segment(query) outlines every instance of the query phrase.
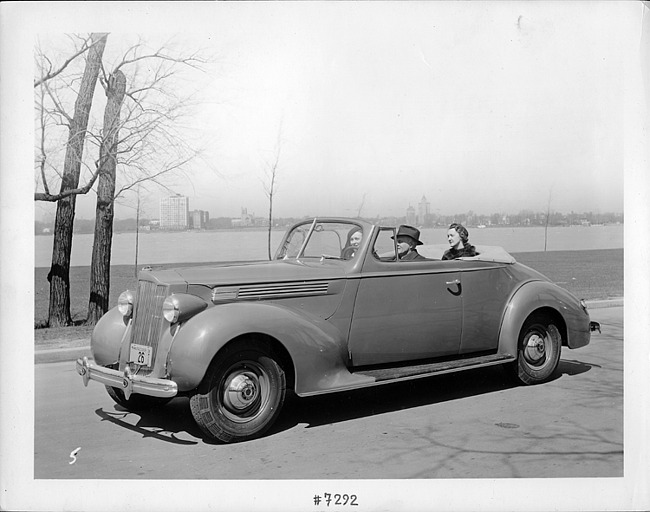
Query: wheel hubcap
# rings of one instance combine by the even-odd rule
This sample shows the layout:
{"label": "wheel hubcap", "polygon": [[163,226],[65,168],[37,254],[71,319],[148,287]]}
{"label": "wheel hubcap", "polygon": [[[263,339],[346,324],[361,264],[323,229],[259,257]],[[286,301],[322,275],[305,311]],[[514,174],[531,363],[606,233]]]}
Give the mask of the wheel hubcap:
{"label": "wheel hubcap", "polygon": [[527,361],[532,364],[537,364],[543,361],[546,353],[546,343],[544,338],[537,333],[532,333],[529,337],[527,341],[525,350],[524,355]]}
{"label": "wheel hubcap", "polygon": [[220,387],[219,395],[217,399],[223,414],[230,421],[242,424],[252,421],[264,414],[269,402],[271,391],[269,376],[264,367],[256,361],[245,360],[235,364],[227,371]]}
{"label": "wheel hubcap", "polygon": [[259,382],[257,378],[252,372],[243,372],[234,374],[225,387],[224,400],[224,405],[230,410],[236,413],[243,411],[251,406],[259,396]]}

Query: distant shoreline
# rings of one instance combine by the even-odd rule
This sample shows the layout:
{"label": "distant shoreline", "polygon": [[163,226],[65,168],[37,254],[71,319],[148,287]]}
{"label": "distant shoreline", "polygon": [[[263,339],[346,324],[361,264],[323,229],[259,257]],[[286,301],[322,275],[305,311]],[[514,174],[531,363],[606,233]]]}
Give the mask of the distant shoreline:
{"label": "distant shoreline", "polygon": [[[138,236],[134,232],[117,234],[112,238],[111,263],[119,265],[135,265],[137,248],[137,266],[166,264],[170,263],[248,260],[268,259],[268,231],[257,228],[235,229],[227,229],[200,231],[164,231],[144,232]],[[547,232],[544,227],[504,226],[497,228],[470,228],[470,241],[475,245],[494,245],[502,247],[510,253],[567,250],[578,248],[588,250],[624,248],[624,224],[586,227],[577,226],[564,228],[550,227]],[[73,239],[70,265],[83,267],[91,264],[94,239],[92,234],[76,234]],[[38,236],[34,239],[34,258],[32,265],[37,268],[49,267],[51,263],[54,237]],[[421,240],[426,244],[446,244],[446,228],[421,228]],[[286,230],[277,228],[271,231],[271,253],[279,245]]]}
{"label": "distant shoreline", "polygon": [[[520,251],[510,253],[518,262],[522,262],[530,257],[530,255],[550,253],[567,253],[588,252],[611,251],[619,251],[623,252],[625,248],[608,248],[604,249],[580,249],[566,250],[566,249],[542,251],[532,251],[528,252]],[[158,263],[151,266],[167,269],[172,268],[178,268],[200,266],[205,266],[228,263],[236,263],[236,261],[224,261],[221,260],[217,261],[188,262]],[[133,269],[134,264],[111,264],[111,269],[123,267]],[[81,270],[84,269],[89,270],[91,265],[74,265],[69,268]],[[49,271],[50,266],[34,266],[35,271],[40,270],[45,270]],[[259,260],[239,260],[242,261],[261,261]]]}
{"label": "distant shoreline", "polygon": [[[268,232],[268,227],[234,227],[232,228],[198,229],[172,230],[150,230],[142,229],[137,232],[146,235],[153,233],[167,234],[190,233],[232,232]],[[469,230],[478,229],[526,229],[537,228],[544,229],[546,226],[536,225],[496,225],[474,226],[470,225],[466,226]],[[559,224],[549,225],[548,228],[583,228],[609,226],[624,226],[624,222],[619,222],[615,223],[591,224],[586,225],[574,224],[567,225]],[[114,231],[113,235],[128,234],[135,234],[137,230],[122,230],[118,231]],[[447,225],[425,227],[420,226],[419,229],[446,229]],[[275,226],[270,231],[286,231],[288,226]],[[34,236],[53,236],[53,232],[47,233],[35,233]],[[74,235],[92,235],[94,232],[75,232]]]}
{"label": "distant shoreline", "polygon": [[[572,250],[511,253],[517,261],[538,271],[560,286],[566,289],[578,297],[588,300],[601,300],[624,297],[624,249],[614,249]],[[89,298],[90,266],[70,268],[71,300],[71,313],[74,321],[83,321],[87,313]],[[34,273],[34,293],[35,307],[34,316],[35,326],[43,325],[47,318],[49,302],[49,282],[47,281],[48,267],[38,267]],[[135,289],[137,282],[133,265],[111,265],[111,281],[109,307],[115,306],[120,293],[127,289]],[[215,262],[186,262],[184,263],[159,264],[153,265],[154,270],[209,265]]]}

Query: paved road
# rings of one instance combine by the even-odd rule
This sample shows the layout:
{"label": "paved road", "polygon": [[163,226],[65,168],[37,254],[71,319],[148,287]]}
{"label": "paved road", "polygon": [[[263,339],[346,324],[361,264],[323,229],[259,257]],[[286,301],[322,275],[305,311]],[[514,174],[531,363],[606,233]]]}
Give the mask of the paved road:
{"label": "paved road", "polygon": [[[592,310],[592,319],[602,322],[603,333],[593,335],[591,345],[575,351],[564,349],[556,378],[542,386],[514,387],[498,367],[437,377],[371,389],[291,401],[269,435],[261,439],[234,445],[219,445],[203,439],[190,414],[187,399],[177,398],[165,407],[142,415],[126,412],[112,402],[101,385],[92,382],[85,389],[71,362],[35,365],[35,478],[71,479],[329,479],[557,477],[623,477],[623,306]],[[69,453],[79,448],[74,465]]]}

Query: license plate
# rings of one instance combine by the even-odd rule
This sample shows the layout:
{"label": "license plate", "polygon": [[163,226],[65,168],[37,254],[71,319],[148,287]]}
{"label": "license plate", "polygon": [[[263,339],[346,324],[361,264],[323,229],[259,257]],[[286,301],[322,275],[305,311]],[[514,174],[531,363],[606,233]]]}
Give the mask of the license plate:
{"label": "license plate", "polygon": [[152,347],[148,346],[141,345],[135,344],[131,344],[130,353],[130,357],[129,361],[142,366],[151,366],[152,351]]}

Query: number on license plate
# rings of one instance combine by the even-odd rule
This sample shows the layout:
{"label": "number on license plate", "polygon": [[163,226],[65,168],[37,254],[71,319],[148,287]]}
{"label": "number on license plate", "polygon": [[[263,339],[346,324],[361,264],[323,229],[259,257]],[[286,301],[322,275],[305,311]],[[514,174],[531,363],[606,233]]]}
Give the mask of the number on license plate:
{"label": "number on license plate", "polygon": [[141,345],[135,344],[131,344],[130,353],[130,362],[143,366],[151,366],[152,348],[153,347]]}

